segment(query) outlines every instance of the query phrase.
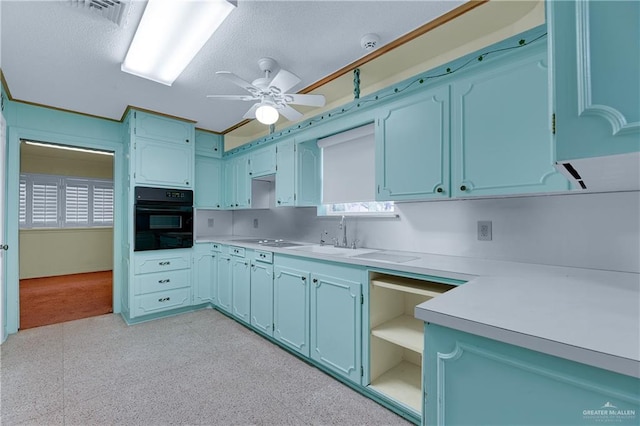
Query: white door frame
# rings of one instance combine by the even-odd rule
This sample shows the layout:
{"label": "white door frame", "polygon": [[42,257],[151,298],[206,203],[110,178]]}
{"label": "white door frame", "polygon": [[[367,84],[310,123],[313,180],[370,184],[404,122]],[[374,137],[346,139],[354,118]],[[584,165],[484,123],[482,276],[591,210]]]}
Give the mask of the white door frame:
{"label": "white door frame", "polygon": [[124,216],[127,212],[127,194],[123,194],[125,169],[124,143],[120,141],[108,140],[62,134],[10,126],[8,130],[8,136],[6,182],[7,193],[6,200],[6,242],[12,249],[6,252],[6,304],[6,334],[16,333],[19,327],[19,194],[20,156],[20,140],[31,140],[114,152],[114,214],[113,237],[113,312],[118,314],[121,310],[121,293],[123,286],[122,279],[127,277],[122,270],[122,241],[127,242],[124,226]]}

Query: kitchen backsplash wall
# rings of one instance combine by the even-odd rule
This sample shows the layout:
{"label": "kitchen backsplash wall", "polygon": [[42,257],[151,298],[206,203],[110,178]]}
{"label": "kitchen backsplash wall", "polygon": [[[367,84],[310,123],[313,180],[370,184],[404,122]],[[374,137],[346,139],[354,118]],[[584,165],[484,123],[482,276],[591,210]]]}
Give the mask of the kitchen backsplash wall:
{"label": "kitchen backsplash wall", "polygon": [[232,235],[233,228],[232,213],[231,211],[226,211],[206,210],[196,209],[194,216],[194,227],[196,239],[217,236],[223,236]]}
{"label": "kitchen backsplash wall", "polygon": [[[550,195],[508,198],[409,203],[397,204],[398,218],[347,218],[349,242],[355,237],[359,240],[358,246],[534,263],[633,272],[640,273],[640,192],[622,192],[618,193]],[[234,235],[280,238],[313,242],[319,242],[322,231],[326,229],[331,237],[338,236],[337,219],[316,217],[316,208],[282,208],[270,210],[237,211],[233,213],[233,231]],[[493,240],[489,241],[477,241],[477,224],[479,220],[492,220]],[[258,227],[253,227],[256,218]]]}

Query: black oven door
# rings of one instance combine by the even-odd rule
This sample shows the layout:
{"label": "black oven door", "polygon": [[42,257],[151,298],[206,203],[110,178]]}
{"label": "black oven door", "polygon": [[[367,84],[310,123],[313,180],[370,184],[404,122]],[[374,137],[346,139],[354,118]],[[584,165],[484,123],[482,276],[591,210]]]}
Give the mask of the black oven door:
{"label": "black oven door", "polygon": [[193,206],[185,206],[149,204],[144,204],[138,203],[135,208],[135,234],[134,251],[139,251],[182,248],[188,248],[193,246]]}

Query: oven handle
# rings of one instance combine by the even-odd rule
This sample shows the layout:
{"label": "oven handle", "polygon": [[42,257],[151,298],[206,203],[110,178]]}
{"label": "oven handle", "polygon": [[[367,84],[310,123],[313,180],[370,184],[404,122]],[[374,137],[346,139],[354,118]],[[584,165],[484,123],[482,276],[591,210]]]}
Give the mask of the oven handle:
{"label": "oven handle", "polygon": [[188,213],[193,212],[193,206],[184,206],[164,207],[160,206],[156,207],[145,207],[137,205],[135,208],[136,212],[184,212]]}

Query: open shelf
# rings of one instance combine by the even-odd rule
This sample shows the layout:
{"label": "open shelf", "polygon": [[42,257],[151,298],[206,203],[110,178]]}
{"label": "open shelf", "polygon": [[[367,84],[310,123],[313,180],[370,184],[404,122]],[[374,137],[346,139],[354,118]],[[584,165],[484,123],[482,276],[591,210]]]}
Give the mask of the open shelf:
{"label": "open shelf", "polygon": [[371,382],[370,387],[377,391],[405,404],[412,408],[418,412],[422,412],[421,403],[421,367],[406,361],[402,361],[397,365],[387,371],[375,380]]}
{"label": "open shelf", "polygon": [[434,283],[427,281],[421,281],[409,278],[399,277],[378,277],[371,280],[371,285],[409,293],[425,296],[432,298],[440,295],[454,287],[446,284]]}
{"label": "open shelf", "polygon": [[408,315],[402,315],[384,323],[372,329],[371,334],[379,338],[385,340],[416,352],[422,354],[424,345],[423,330],[423,322]]}

